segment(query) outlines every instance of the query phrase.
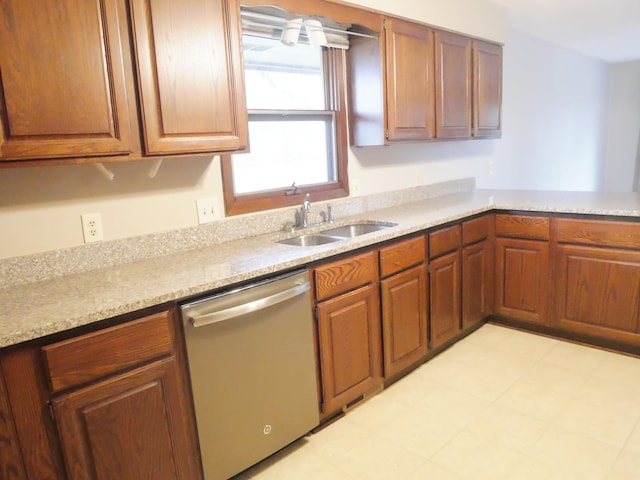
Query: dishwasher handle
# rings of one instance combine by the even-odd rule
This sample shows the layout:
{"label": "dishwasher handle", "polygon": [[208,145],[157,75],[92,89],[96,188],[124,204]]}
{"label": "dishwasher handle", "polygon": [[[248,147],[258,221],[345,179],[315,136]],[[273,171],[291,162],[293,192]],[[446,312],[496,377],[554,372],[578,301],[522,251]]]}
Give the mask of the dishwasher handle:
{"label": "dishwasher handle", "polygon": [[251,313],[281,303],[304,293],[310,289],[310,283],[306,281],[293,287],[275,294],[261,298],[239,305],[225,309],[208,313],[189,315],[189,319],[193,327],[197,328],[221,322]]}

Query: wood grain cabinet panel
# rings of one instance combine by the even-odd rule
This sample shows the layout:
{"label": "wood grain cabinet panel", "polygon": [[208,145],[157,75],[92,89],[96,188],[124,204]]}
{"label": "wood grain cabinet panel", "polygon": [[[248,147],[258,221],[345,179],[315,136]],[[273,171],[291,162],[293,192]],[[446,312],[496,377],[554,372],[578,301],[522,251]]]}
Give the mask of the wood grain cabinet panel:
{"label": "wood grain cabinet panel", "polygon": [[436,124],[436,138],[470,138],[472,131],[472,40],[464,36],[448,32],[435,31],[435,60]]}
{"label": "wood grain cabinet panel", "polygon": [[557,250],[555,284],[555,314],[553,320],[555,326],[574,332],[627,343],[640,343],[640,252],[568,245],[558,245]]}
{"label": "wood grain cabinet panel", "polygon": [[433,138],[435,133],[434,124],[435,109],[434,98],[434,54],[433,31],[426,26],[398,19],[388,18],[386,26],[386,51],[388,130],[388,141],[405,140],[425,140]]}
{"label": "wood grain cabinet panel", "polygon": [[488,239],[462,248],[461,260],[462,264],[462,329],[468,329],[478,324],[493,312],[493,245]]}
{"label": "wood grain cabinet panel", "polygon": [[0,24],[0,137],[0,160],[20,160],[126,154],[130,152],[130,114],[125,77],[124,48],[128,49],[127,17],[118,9],[118,0],[71,0],[42,2],[38,0],[4,0],[0,5],[2,20]]}
{"label": "wood grain cabinet panel", "polygon": [[473,136],[477,138],[497,138],[501,136],[502,117],[501,113],[502,97],[502,46],[486,42],[474,40],[473,45]]}
{"label": "wood grain cabinet panel", "polygon": [[421,264],[403,272],[399,273],[381,281],[381,290],[383,334],[384,370],[385,377],[392,376],[420,361],[427,354],[427,305],[428,291],[425,265]]}
{"label": "wood grain cabinet panel", "polygon": [[[65,478],[64,467],[55,425],[49,407],[50,397],[40,349],[33,344],[16,348],[8,348],[0,352],[0,363],[6,388],[6,396],[3,400],[10,408],[12,417],[5,426],[10,436],[11,422],[15,431],[16,438],[7,441],[10,443],[3,442],[4,448],[13,448],[16,439],[19,446],[19,453],[24,470],[24,476],[19,475],[18,478],[45,480],[59,480]],[[20,467],[2,464],[2,470],[9,468],[14,476],[20,471]],[[12,478],[10,474],[7,478]]]}
{"label": "wood grain cabinet panel", "polygon": [[69,479],[106,479],[137,480],[145,478],[173,480],[178,479],[190,480],[200,477],[200,466],[195,462],[197,448],[188,429],[187,412],[190,411],[175,358],[168,358],[55,398],[53,404]]}
{"label": "wood grain cabinet panel", "polygon": [[329,414],[338,411],[370,390],[382,387],[382,356],[378,286],[374,283],[323,302],[317,305],[319,353],[322,382],[322,413]]}
{"label": "wood grain cabinet panel", "polygon": [[429,310],[430,316],[430,324],[429,322],[431,347],[436,348],[442,345],[457,335],[461,329],[461,281],[460,250],[437,258],[430,262],[430,306]]}
{"label": "wood grain cabinet panel", "polygon": [[27,480],[27,476],[22,458],[18,436],[9,399],[8,392],[1,368],[0,369],[0,478],[7,480]]}
{"label": "wood grain cabinet panel", "polygon": [[315,269],[313,274],[315,286],[316,299],[320,301],[370,283],[378,280],[377,251],[371,251],[355,255],[323,265],[319,266]]}
{"label": "wood grain cabinet panel", "polygon": [[547,309],[549,293],[549,247],[548,242],[507,238],[496,238],[496,280],[495,313],[534,324],[548,325]]}
{"label": "wood grain cabinet panel", "polygon": [[131,7],[146,152],[153,155],[240,150],[248,145],[248,127],[240,47],[239,8],[236,0],[131,0]]}

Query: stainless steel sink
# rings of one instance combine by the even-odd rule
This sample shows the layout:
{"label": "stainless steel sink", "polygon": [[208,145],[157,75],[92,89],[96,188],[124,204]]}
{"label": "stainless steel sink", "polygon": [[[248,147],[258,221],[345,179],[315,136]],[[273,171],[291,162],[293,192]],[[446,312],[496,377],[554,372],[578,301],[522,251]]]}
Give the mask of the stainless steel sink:
{"label": "stainless steel sink", "polygon": [[322,245],[342,240],[342,238],[333,237],[320,234],[314,234],[310,235],[304,235],[296,237],[280,240],[276,243],[306,247]]}
{"label": "stainless steel sink", "polygon": [[321,231],[320,234],[343,238],[351,238],[365,234],[385,229],[397,225],[394,223],[356,223]]}

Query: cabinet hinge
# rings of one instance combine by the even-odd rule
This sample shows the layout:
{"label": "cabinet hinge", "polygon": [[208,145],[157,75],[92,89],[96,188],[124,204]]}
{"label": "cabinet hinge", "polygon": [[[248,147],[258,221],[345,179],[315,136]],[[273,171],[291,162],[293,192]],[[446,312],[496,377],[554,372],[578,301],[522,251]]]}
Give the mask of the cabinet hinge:
{"label": "cabinet hinge", "polygon": [[388,140],[389,140],[389,135],[390,137],[389,130],[387,129],[385,129],[384,134],[385,139]]}
{"label": "cabinet hinge", "polygon": [[316,307],[314,307],[313,312],[313,316],[315,321],[317,322],[318,320],[318,308]]}
{"label": "cabinet hinge", "polygon": [[54,423],[56,422],[55,413],[55,411],[53,405],[51,401],[47,401],[48,411],[49,409],[49,414],[51,418]]}
{"label": "cabinet hinge", "polygon": [[387,20],[386,18],[382,20],[382,29],[385,30],[387,29]]}

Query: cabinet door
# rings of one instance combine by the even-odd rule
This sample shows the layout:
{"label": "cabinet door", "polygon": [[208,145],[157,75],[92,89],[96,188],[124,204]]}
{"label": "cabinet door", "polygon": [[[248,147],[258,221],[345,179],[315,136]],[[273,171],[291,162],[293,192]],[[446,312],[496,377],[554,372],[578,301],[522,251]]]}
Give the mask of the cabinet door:
{"label": "cabinet door", "polygon": [[501,137],[502,77],[502,46],[480,41],[473,41],[473,47],[473,136],[478,138]]}
{"label": "cabinet door", "polygon": [[547,300],[549,296],[549,249],[548,242],[503,238],[497,238],[496,243],[496,282],[495,313],[516,319],[536,324],[548,325]]}
{"label": "cabinet door", "polygon": [[148,154],[187,153],[237,150],[247,146],[247,121],[240,47],[239,8],[235,0],[132,0],[131,4],[145,145]]}
{"label": "cabinet door", "polygon": [[20,480],[27,479],[26,470],[24,464],[12,411],[9,401],[7,389],[2,371],[0,370],[0,478],[8,480]]}
{"label": "cabinet door", "polygon": [[492,246],[490,242],[486,240],[475,244],[462,248],[462,328],[466,329],[472,327],[482,321],[492,313],[493,299],[493,263]]}
{"label": "cabinet door", "polygon": [[628,343],[640,344],[640,252],[577,246],[559,245],[557,249],[555,284],[554,326],[573,332]]}
{"label": "cabinet door", "polygon": [[321,303],[317,305],[318,319],[319,347],[323,402],[322,410],[325,414],[337,411],[370,390],[382,386],[383,379],[382,372],[380,318],[377,285],[369,285]]}
{"label": "cabinet door", "polygon": [[71,0],[43,2],[39,0],[6,0],[0,3],[0,103],[0,160],[13,160],[122,154],[130,152],[130,128],[123,55],[122,38],[127,38],[126,18],[119,18],[117,0]]}
{"label": "cabinet door", "polygon": [[461,328],[460,322],[461,308],[460,252],[456,251],[430,261],[430,331],[431,347],[434,348],[442,345],[459,333]]}
{"label": "cabinet door", "polygon": [[178,479],[187,480],[201,478],[197,445],[188,426],[192,424],[187,393],[180,380],[175,356],[165,359],[55,398],[53,404],[69,479],[105,479],[136,480],[148,478],[173,480]]}
{"label": "cabinet door", "polygon": [[434,117],[435,113],[434,94],[433,32],[425,26],[396,19],[388,19],[386,28],[387,76],[388,140],[421,140],[434,138]]}
{"label": "cabinet door", "polygon": [[425,265],[422,264],[386,279],[381,282],[384,371],[385,378],[391,376],[416,363],[427,354],[427,300],[428,296]]}
{"label": "cabinet door", "polygon": [[472,87],[471,66],[472,40],[467,37],[448,32],[436,31],[435,36],[435,52],[436,134],[436,138],[467,138],[471,137],[472,115]]}

